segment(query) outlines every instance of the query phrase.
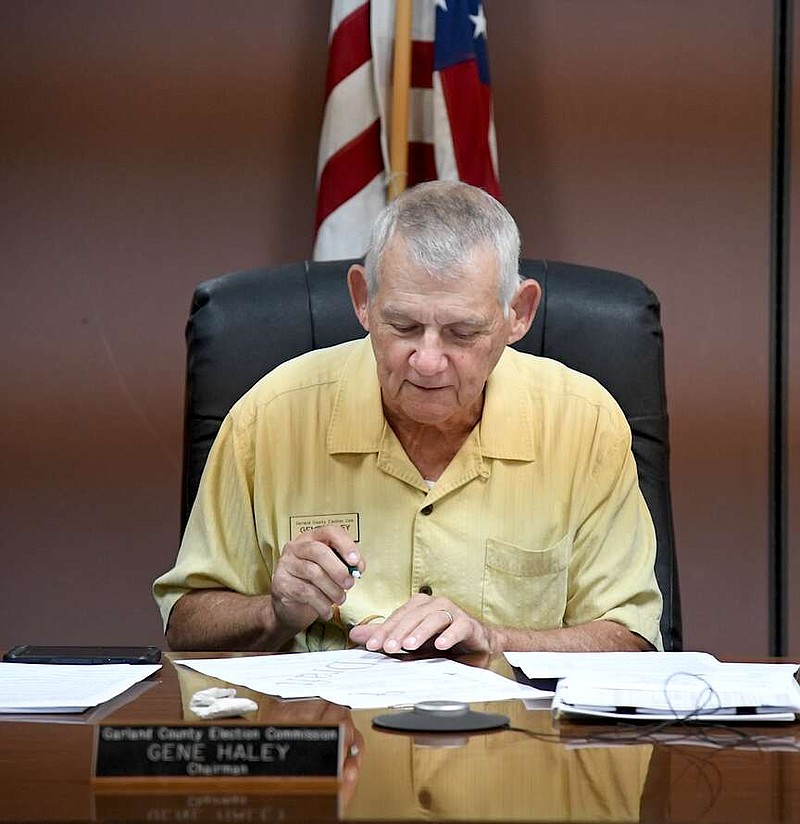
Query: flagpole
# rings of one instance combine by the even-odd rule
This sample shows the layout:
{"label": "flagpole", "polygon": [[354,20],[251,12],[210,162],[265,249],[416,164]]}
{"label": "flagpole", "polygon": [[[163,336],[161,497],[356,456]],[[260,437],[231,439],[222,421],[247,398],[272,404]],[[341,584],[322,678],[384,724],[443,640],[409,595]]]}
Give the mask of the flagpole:
{"label": "flagpole", "polygon": [[412,4],[411,0],[397,0],[396,7],[393,80],[392,91],[390,145],[390,176],[388,188],[388,199],[392,200],[405,190],[407,181],[408,123],[409,94],[411,67],[411,38]]}

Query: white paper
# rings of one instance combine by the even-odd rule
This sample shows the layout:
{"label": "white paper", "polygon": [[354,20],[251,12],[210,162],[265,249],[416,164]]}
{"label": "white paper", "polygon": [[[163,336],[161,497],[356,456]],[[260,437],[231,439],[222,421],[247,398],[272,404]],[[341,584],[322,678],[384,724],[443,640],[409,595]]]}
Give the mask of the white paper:
{"label": "white paper", "polygon": [[558,713],[618,719],[657,720],[685,718],[702,721],[791,720],[800,712],[800,688],[794,677],[798,664],[745,664],[721,662],[711,655],[697,652],[643,653],[509,653],[505,656],[511,665],[520,667],[530,679],[559,679],[552,709]]}
{"label": "white paper", "polygon": [[70,713],[81,712],[116,697],[161,668],[161,664],[98,664],[86,665],[16,663],[0,662],[0,713],[6,714],[47,713]]}
{"label": "white paper", "polygon": [[[606,719],[616,721],[625,720],[662,722],[671,719],[675,720],[689,720],[694,722],[727,724],[735,722],[741,723],[793,722],[796,715],[792,712],[694,714],[688,719],[681,715],[665,715],[661,713],[649,713],[644,711],[632,713],[604,710],[593,707],[576,707],[559,703],[554,705],[554,709],[561,715],[583,718]],[[606,742],[602,746],[609,746]]]}
{"label": "white paper", "polygon": [[756,708],[760,707],[790,709],[800,711],[800,691],[791,674],[759,684],[728,674],[708,673],[702,676],[676,675],[665,680],[660,677],[637,678],[621,677],[613,680],[600,680],[583,677],[569,677],[559,683],[556,693],[560,701],[575,705],[641,708],[650,712],[678,713],[683,714],[698,711],[712,713],[721,711],[728,712],[736,708]]}
{"label": "white paper", "polygon": [[715,667],[703,673],[674,672],[668,675],[660,674],[604,673],[593,676],[586,674],[569,676],[559,681],[552,708],[557,712],[653,720],[669,718],[707,721],[792,720],[795,713],[800,713],[800,687],[793,676],[798,666],[791,664],[739,664],[718,662]]}
{"label": "white paper", "polygon": [[615,676],[629,673],[635,675],[656,674],[666,676],[676,672],[704,673],[716,668],[720,663],[712,654],[701,652],[607,652],[589,653],[552,652],[506,652],[505,657],[510,664],[521,669],[528,678],[549,680],[584,674],[600,677],[606,672]]}
{"label": "white paper", "polygon": [[377,708],[408,705],[427,700],[456,700],[470,703],[518,698],[538,698],[552,694],[516,682],[492,672],[444,659],[407,660],[361,649],[353,650],[216,659],[187,659],[174,662],[216,678],[260,692],[285,698],[304,698],[317,697],[353,708]]}

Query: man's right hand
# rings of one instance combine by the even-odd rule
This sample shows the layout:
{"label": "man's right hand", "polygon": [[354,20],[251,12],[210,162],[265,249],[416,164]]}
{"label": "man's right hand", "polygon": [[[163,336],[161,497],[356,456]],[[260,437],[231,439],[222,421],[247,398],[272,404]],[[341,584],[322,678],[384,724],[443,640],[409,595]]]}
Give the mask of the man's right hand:
{"label": "man's right hand", "polygon": [[293,634],[305,629],[318,618],[327,621],[332,618],[334,606],[341,606],[346,599],[347,592],[356,582],[348,571],[348,566],[364,571],[366,564],[357,546],[341,526],[325,526],[307,532],[286,544],[273,573],[271,595],[272,606],[276,621]]}
{"label": "man's right hand", "polygon": [[172,650],[280,650],[296,634],[304,630],[319,617],[326,621],[332,617],[333,605],[341,605],[345,600],[347,591],[356,583],[348,571],[348,564],[363,572],[366,566],[360,551],[342,527],[328,526],[305,533],[299,538],[286,544],[274,570],[271,593],[262,595],[247,595],[223,589],[198,589],[185,593],[173,606],[167,629],[167,640]]}

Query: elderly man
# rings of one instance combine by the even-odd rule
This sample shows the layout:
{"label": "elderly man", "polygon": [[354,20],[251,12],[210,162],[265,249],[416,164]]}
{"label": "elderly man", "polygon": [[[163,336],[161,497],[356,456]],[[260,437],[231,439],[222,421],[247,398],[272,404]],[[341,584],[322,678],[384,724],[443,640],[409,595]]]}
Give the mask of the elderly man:
{"label": "elderly man", "polygon": [[302,356],[270,372],[232,408],[211,451],[175,567],[153,585],[171,647],[179,649],[317,650],[355,644],[390,653],[423,648],[463,651],[540,650],[633,650],[659,648],[660,594],[654,577],[655,535],[649,514],[639,489],[627,422],[613,399],[593,380],[552,361],[521,354],[508,347],[528,332],[542,293],[537,282],[518,278],[519,233],[509,213],[487,193],[461,183],[434,182],[411,189],[385,208],[374,227],[364,264],[351,267],[347,280],[354,309],[368,337]]}

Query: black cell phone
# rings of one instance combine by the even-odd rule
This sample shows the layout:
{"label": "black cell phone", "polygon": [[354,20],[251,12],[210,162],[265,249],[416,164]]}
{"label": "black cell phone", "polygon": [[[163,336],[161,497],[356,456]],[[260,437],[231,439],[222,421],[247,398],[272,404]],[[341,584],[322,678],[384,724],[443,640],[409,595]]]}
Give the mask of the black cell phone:
{"label": "black cell phone", "polygon": [[3,662],[20,663],[74,664],[109,664],[116,663],[139,664],[149,664],[158,663],[161,658],[161,650],[154,646],[59,646],[19,645],[6,652],[3,657]]}

